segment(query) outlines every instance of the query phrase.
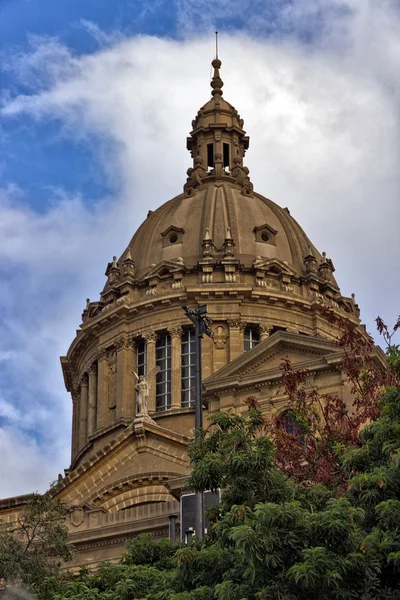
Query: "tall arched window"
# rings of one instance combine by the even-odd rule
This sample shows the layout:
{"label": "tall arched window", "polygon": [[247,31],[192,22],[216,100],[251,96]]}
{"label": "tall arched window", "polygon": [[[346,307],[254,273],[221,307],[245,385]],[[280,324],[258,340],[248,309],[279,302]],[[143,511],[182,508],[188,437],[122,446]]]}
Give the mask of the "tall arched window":
{"label": "tall arched window", "polygon": [[171,407],[171,340],[170,335],[162,335],[157,339],[156,346],[156,365],[160,368],[156,378],[156,411],[164,411]]}
{"label": "tall arched window", "polygon": [[188,330],[183,333],[181,343],[181,405],[186,408],[194,406],[195,398],[195,362],[196,358],[195,353],[195,334],[194,330]]}

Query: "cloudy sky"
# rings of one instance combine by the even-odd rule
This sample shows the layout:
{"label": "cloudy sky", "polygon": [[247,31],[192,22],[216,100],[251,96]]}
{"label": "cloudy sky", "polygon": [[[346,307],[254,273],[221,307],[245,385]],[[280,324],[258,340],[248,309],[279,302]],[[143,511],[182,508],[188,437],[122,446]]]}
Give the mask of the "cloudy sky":
{"label": "cloudy sky", "polygon": [[59,0],[0,0],[0,180],[0,498],[43,489],[69,465],[71,404],[63,385],[59,356],[65,354],[79,324],[86,297],[95,300],[104,283],[104,270],[112,255],[121,253],[147,212],[181,192],[190,158],[184,146],[192,118],[209,96],[210,62],[214,55],[214,30],[218,27],[225,97],[238,108],[251,139],[246,161],[256,190],[289,209],[318,248],[334,260],[337,279],[345,296],[355,292],[367,329],[373,333],[377,313],[391,323],[399,314],[400,210],[400,37],[400,7],[394,0]]}

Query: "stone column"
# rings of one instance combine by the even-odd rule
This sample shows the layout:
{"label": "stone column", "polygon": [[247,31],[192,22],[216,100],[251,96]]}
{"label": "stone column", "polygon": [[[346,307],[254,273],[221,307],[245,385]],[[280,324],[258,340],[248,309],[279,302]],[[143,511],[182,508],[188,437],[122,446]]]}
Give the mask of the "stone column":
{"label": "stone column", "polygon": [[133,382],[134,376],[132,372],[137,367],[133,363],[133,349],[126,335],[118,339],[116,344],[117,356],[117,392],[116,419],[125,418],[133,418],[135,414],[134,405],[134,386]]}
{"label": "stone column", "polygon": [[244,353],[244,348],[241,331],[241,323],[239,318],[234,320],[228,320],[229,330],[229,362],[230,362],[239,356]]}
{"label": "stone column", "polygon": [[176,327],[172,327],[168,329],[171,339],[171,371],[172,393],[172,399],[171,408],[177,408],[181,407],[181,337],[183,333],[182,327],[178,326]]}
{"label": "stone column", "polygon": [[266,323],[263,323],[258,326],[258,327],[260,335],[260,342],[261,342],[268,338],[272,329],[272,327],[270,324]]}
{"label": "stone column", "polygon": [[78,422],[79,414],[79,389],[74,389],[72,393],[72,429],[71,452],[71,461],[72,463],[77,451],[79,436],[79,420]]}
{"label": "stone column", "polygon": [[79,450],[86,444],[87,440],[88,409],[88,381],[86,373],[81,380],[80,393],[79,423]]}
{"label": "stone column", "polygon": [[[153,330],[149,332],[144,334],[143,337],[146,342],[147,368],[147,375],[156,367],[156,345],[157,335]],[[156,412],[156,397],[155,393],[156,383],[156,378],[154,377],[152,381],[147,381],[150,386],[148,401],[148,408],[149,412]]]}
{"label": "stone column", "polygon": [[92,436],[95,431],[96,427],[97,396],[97,362],[94,362],[89,369],[88,374],[88,405],[88,436]]}
{"label": "stone column", "polygon": [[108,353],[105,348],[99,348],[98,355],[98,376],[97,381],[98,385],[97,390],[97,429],[100,429],[104,427],[108,424],[108,359],[107,361]]}

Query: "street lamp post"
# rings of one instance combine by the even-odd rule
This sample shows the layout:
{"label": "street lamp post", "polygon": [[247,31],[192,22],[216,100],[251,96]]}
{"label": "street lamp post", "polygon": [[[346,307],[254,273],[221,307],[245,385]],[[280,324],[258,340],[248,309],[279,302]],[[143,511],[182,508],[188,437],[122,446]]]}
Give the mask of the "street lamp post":
{"label": "street lamp post", "polygon": [[[203,426],[202,403],[202,362],[201,341],[204,333],[210,337],[211,333],[209,326],[211,319],[207,317],[207,305],[200,306],[195,310],[191,310],[185,305],[183,309],[188,318],[192,321],[195,327],[195,353],[196,357],[195,374],[195,441],[197,444],[200,440],[200,431]],[[204,497],[203,492],[196,492],[196,534],[198,538],[203,539],[205,532],[204,509]]]}

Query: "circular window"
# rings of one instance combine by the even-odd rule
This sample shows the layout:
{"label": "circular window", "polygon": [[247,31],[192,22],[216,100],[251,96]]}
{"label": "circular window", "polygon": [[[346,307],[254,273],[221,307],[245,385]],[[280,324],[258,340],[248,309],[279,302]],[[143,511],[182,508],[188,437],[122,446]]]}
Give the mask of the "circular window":
{"label": "circular window", "polygon": [[262,232],[261,234],[261,238],[264,242],[268,242],[269,240],[269,236],[267,232]]}
{"label": "circular window", "polygon": [[171,244],[173,244],[177,242],[178,238],[178,237],[176,233],[172,233],[170,236],[169,240]]}

